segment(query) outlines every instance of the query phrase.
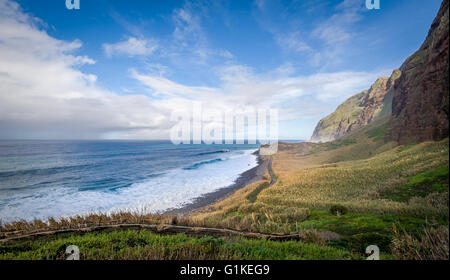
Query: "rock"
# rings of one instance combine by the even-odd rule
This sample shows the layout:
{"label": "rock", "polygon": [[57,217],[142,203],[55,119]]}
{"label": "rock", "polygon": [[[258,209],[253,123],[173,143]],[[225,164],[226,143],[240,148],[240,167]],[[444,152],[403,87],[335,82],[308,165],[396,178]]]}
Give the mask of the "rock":
{"label": "rock", "polygon": [[319,122],[311,138],[311,142],[326,142],[338,139],[345,135],[350,133],[357,129],[369,124],[377,117],[391,112],[392,92],[396,81],[401,75],[400,70],[395,70],[390,77],[386,77],[380,78],[373,84],[369,90],[366,90],[351,97],[338,107],[335,112],[326,117]]}
{"label": "rock", "polygon": [[418,51],[407,59],[400,69],[403,73],[396,84],[392,104],[392,114],[393,118],[390,131],[387,136],[391,140],[404,144],[429,140],[438,140],[448,137],[449,131],[449,57],[449,0],[444,0],[439,11],[437,16],[433,22],[425,41]]}
{"label": "rock", "polygon": [[370,89],[354,95],[342,104],[331,114],[320,121],[316,127],[311,138],[311,142],[326,142],[335,140],[371,123],[378,117],[389,115],[388,128],[385,137],[385,141],[395,141],[401,144],[417,143],[428,140],[438,140],[448,137],[449,133],[449,22],[449,0],[444,0],[425,41],[419,50],[407,59],[399,69],[394,71],[390,78],[380,78],[372,85]]}

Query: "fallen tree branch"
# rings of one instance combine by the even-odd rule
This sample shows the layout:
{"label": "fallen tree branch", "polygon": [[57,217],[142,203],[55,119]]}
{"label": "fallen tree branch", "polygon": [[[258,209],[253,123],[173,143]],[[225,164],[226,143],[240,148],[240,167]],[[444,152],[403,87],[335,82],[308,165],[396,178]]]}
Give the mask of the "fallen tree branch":
{"label": "fallen tree branch", "polygon": [[34,239],[36,238],[64,233],[74,233],[81,234],[98,231],[107,230],[136,230],[145,229],[158,234],[179,234],[183,233],[187,235],[199,237],[207,236],[220,237],[242,237],[252,239],[263,239],[279,241],[294,240],[301,240],[302,238],[300,234],[288,234],[284,235],[278,234],[268,234],[252,232],[248,232],[228,229],[217,228],[195,227],[175,225],[165,224],[154,225],[144,224],[115,224],[111,225],[93,226],[84,228],[56,230],[50,231],[37,232],[28,234],[0,239],[0,243],[14,241]]}

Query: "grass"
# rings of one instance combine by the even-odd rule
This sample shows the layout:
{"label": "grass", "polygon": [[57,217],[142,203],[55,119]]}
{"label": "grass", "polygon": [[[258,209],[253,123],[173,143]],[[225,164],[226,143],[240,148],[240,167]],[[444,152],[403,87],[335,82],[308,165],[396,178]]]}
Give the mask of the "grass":
{"label": "grass", "polygon": [[62,260],[66,258],[65,249],[70,245],[77,245],[80,250],[80,258],[87,260],[93,259],[98,260],[177,260],[181,259],[194,260],[224,260],[306,260],[329,259],[360,259],[360,256],[335,248],[291,241],[281,242],[262,240],[253,240],[240,238],[232,239],[226,239],[209,237],[197,238],[187,236],[182,234],[161,236],[141,229],[141,231],[122,231],[89,233],[82,235],[67,234],[39,239],[34,241],[21,241],[0,245],[0,259],[41,260]]}
{"label": "grass", "polygon": [[347,139],[343,140],[339,140],[331,142],[325,144],[327,148],[328,151],[333,150],[346,146],[352,145],[357,143],[358,142],[354,139]]}
{"label": "grass", "polygon": [[392,229],[394,224],[409,230],[425,224],[427,219],[402,216],[385,215],[363,214],[356,214],[352,213],[339,216],[332,215],[327,211],[311,211],[311,215],[309,219],[299,224],[300,227],[305,229],[312,228],[323,230],[336,232],[342,235],[353,235],[363,233],[373,232],[383,234],[391,234],[393,233]]}
{"label": "grass", "polygon": [[84,228],[103,225],[128,224],[170,224],[174,223],[174,217],[170,215],[150,214],[143,210],[142,212],[116,212],[107,214],[105,213],[93,213],[85,215],[80,215],[69,217],[62,217],[58,219],[50,218],[44,221],[35,219],[36,220],[28,221],[23,220],[5,224],[0,223],[0,238],[4,237],[7,235],[18,235],[36,232]]}
{"label": "grass", "polygon": [[424,197],[431,194],[435,192],[443,193],[449,191],[449,166],[448,164],[418,174],[407,179],[408,183],[385,191],[381,193],[381,197],[401,202],[408,202],[411,198],[416,197]]}
{"label": "grass", "polygon": [[417,145],[417,143],[412,143],[407,145],[406,145],[400,148],[399,151],[401,152],[406,151],[413,147]]}
{"label": "grass", "polygon": [[[433,238],[426,236],[444,226],[448,227],[449,213],[448,169],[449,165],[449,140],[421,143],[402,147],[374,139],[384,134],[374,129],[374,125],[370,125],[341,140],[341,145],[329,150],[326,144],[312,144],[309,148],[307,143],[284,145],[273,158],[272,167],[277,177],[277,183],[269,187],[270,176],[267,171],[262,180],[253,183],[237,191],[226,199],[187,216],[177,218],[166,216],[134,213],[96,214],[43,221],[19,222],[0,225],[0,234],[20,233],[118,223],[176,223],[182,225],[226,228],[256,232],[289,234],[296,233],[302,236],[303,242],[270,242],[265,240],[225,239],[205,239],[185,236],[159,236],[144,232],[107,232],[87,234],[82,236],[62,235],[52,238],[12,243],[1,247],[0,254],[3,259],[18,258],[63,258],[59,249],[72,242],[83,250],[85,258],[110,259],[147,259],[151,258],[166,259],[198,258],[203,259],[328,259],[363,258],[365,246],[375,244],[381,248],[384,258],[401,258],[414,255],[405,249],[407,244],[415,244],[427,252],[420,255],[443,256],[433,251],[433,240],[441,240],[443,235]],[[340,205],[348,209],[347,213],[329,213],[332,205]],[[403,238],[397,233],[403,231]]]}
{"label": "grass", "polygon": [[405,260],[449,260],[449,226],[431,227],[426,226],[422,234],[419,237],[412,235],[405,231],[400,232],[396,232],[394,240],[392,242],[392,252],[396,259]]}
{"label": "grass", "polygon": [[256,201],[259,193],[266,188],[270,186],[271,185],[267,182],[263,182],[265,183],[262,183],[249,194],[247,196],[248,201],[252,202],[252,203]]}
{"label": "grass", "polygon": [[[440,142],[430,142],[421,144],[404,152],[400,152],[396,149],[389,150],[367,159],[341,162],[336,165],[327,166],[320,168],[307,166],[314,160],[318,162],[316,166],[320,166],[320,158],[302,157],[296,158],[298,170],[293,169],[289,170],[286,165],[292,166],[294,160],[284,163],[282,154],[274,157],[274,170],[285,184],[282,186],[273,186],[261,192],[257,199],[262,203],[292,207],[308,208],[312,210],[328,210],[333,204],[340,204],[348,208],[350,212],[359,213],[390,214],[420,216],[441,216],[448,217],[448,204],[444,201],[433,201],[433,196],[417,197],[410,203],[403,203],[384,199],[381,194],[386,190],[397,186],[404,185],[405,179],[434,168],[448,164],[448,139]],[[445,192],[440,196],[445,198]]]}
{"label": "grass", "polygon": [[[318,144],[308,153],[297,153],[294,147],[280,151],[273,158],[273,169],[282,183],[263,189],[253,186],[246,190],[256,202],[252,203],[240,194],[234,195],[191,218],[199,225],[243,229],[252,231],[285,233],[315,231],[322,237],[333,233],[341,236],[336,240],[325,240],[325,244],[359,254],[364,254],[363,248],[367,243],[377,244],[388,257],[392,257],[391,246],[395,236],[394,228],[401,229],[415,236],[420,235],[427,224],[431,223],[433,227],[448,226],[449,213],[448,202],[448,139],[437,142],[427,142],[400,148],[381,141],[373,141],[380,133],[368,134],[369,128],[352,135],[352,139],[357,139],[357,143],[349,145],[342,145],[330,151],[322,148],[327,144]],[[433,185],[435,191],[426,193],[412,193],[408,201],[397,201],[385,196],[384,192],[406,185],[415,186],[425,184]],[[337,216],[330,213],[330,207],[337,204],[347,207],[349,213]],[[353,160],[345,160],[329,163],[330,158],[344,157],[351,152]],[[376,153],[368,157],[366,151],[369,147]],[[297,209],[298,213],[287,218],[279,218],[292,213]]]}
{"label": "grass", "polygon": [[376,127],[368,131],[367,134],[369,138],[374,138],[374,141],[377,142],[383,139],[385,135],[387,130],[387,126],[385,125],[377,127]]}

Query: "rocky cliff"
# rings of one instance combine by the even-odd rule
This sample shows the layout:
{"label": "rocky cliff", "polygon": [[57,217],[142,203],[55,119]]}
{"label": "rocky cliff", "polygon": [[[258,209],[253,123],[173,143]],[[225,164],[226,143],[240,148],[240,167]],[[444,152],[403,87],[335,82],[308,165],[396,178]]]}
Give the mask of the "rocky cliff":
{"label": "rocky cliff", "polygon": [[370,123],[380,116],[391,115],[388,125],[388,130],[385,137],[387,141],[393,140],[403,144],[428,140],[436,140],[448,137],[449,84],[449,0],[444,0],[436,18],[433,23],[426,39],[420,49],[406,60],[399,70],[395,70],[390,78],[379,78],[370,89],[357,94],[346,101],[334,112],[320,121],[316,127],[310,141],[314,142],[325,142],[334,140]]}
{"label": "rocky cliff", "polygon": [[355,130],[372,122],[378,115],[390,114],[393,94],[393,89],[396,81],[401,75],[400,70],[395,70],[390,77],[386,77],[380,78],[373,84],[369,90],[366,90],[351,97],[342,104],[331,114],[320,121],[316,127],[311,140],[313,142],[323,142],[332,141],[341,137]]}
{"label": "rocky cliff", "polygon": [[402,75],[395,85],[392,106],[392,117],[391,128],[387,136],[388,140],[394,140],[402,144],[406,144],[414,142],[419,142],[427,140],[437,140],[448,137],[449,131],[449,0],[444,0],[425,41],[418,51],[408,58],[401,67]]}

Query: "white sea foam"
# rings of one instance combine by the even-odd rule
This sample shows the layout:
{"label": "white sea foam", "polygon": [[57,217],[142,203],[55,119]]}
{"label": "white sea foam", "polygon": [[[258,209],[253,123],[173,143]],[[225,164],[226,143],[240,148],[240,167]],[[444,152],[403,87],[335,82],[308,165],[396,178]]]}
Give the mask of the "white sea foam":
{"label": "white sea foam", "polygon": [[222,160],[200,165],[192,169],[185,169],[181,168],[170,170],[164,174],[139,183],[135,183],[128,187],[118,189],[114,191],[95,190],[83,191],[76,191],[72,188],[59,187],[59,188],[36,190],[35,192],[11,197],[0,207],[0,219],[5,222],[21,219],[30,220],[34,218],[44,219],[48,217],[58,217],[97,212],[107,212],[125,210],[144,210],[150,212],[159,212],[174,208],[178,208],[192,202],[197,198],[225,187],[232,185],[239,175],[257,165],[257,157],[253,154],[254,150],[243,150],[220,155]]}

